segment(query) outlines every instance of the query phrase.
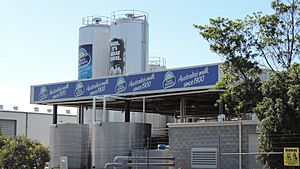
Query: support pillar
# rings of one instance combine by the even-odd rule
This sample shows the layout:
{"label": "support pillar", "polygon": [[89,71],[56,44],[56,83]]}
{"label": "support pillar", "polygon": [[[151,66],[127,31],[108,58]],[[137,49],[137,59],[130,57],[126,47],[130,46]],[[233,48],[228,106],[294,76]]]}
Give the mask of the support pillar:
{"label": "support pillar", "polygon": [[224,100],[223,102],[222,100],[219,104],[219,114],[224,114],[225,112]]}
{"label": "support pillar", "polygon": [[57,124],[57,105],[53,105],[53,124]]}
{"label": "support pillar", "polygon": [[79,124],[83,124],[84,122],[84,106],[80,104],[79,107],[78,111],[79,109],[78,116],[78,122]]}
{"label": "support pillar", "polygon": [[130,102],[131,101],[127,100],[125,102],[125,122],[130,122]]}
{"label": "support pillar", "polygon": [[146,112],[146,99],[144,96],[143,101],[143,123],[146,123],[147,119],[146,114],[145,110]]}
{"label": "support pillar", "polygon": [[182,123],[186,122],[186,118],[185,120],[186,116],[186,98],[181,98],[180,103],[180,122]]}

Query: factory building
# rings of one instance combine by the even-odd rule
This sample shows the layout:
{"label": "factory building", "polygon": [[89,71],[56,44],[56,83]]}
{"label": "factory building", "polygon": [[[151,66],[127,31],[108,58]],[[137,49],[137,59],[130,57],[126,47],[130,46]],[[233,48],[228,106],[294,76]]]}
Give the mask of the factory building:
{"label": "factory building", "polygon": [[[47,112],[47,113],[30,112],[26,112],[17,110],[9,110],[1,109],[0,112],[0,130],[2,135],[11,136],[21,135],[26,136],[32,139],[38,140],[44,143],[45,145],[49,146],[50,135],[50,131],[49,127],[52,122],[52,113]],[[60,114],[58,116],[58,122],[59,124],[70,123],[78,123],[77,117],[76,115]]]}
{"label": "factory building", "polygon": [[[220,67],[221,63],[197,65],[172,69],[166,69],[165,59],[152,60],[149,56],[149,34],[148,13],[141,11],[129,10],[113,12],[111,17],[95,16],[85,17],[79,30],[78,71],[78,80],[31,86],[31,103],[36,104],[53,106],[53,113],[36,118],[44,117],[48,120],[49,142],[51,155],[50,168],[57,168],[63,165],[73,169],[86,168],[108,168],[119,167],[126,168],[130,167],[145,168],[213,168],[217,169],[248,168],[263,168],[254,158],[257,151],[259,124],[256,117],[251,114],[241,118],[230,118],[225,113],[223,104],[215,105],[216,101],[222,91],[213,87],[223,76]],[[77,116],[64,116],[56,114],[59,106],[66,106],[78,108]],[[35,117],[29,113],[24,113],[25,121],[16,126],[26,126],[26,116]],[[28,133],[32,131],[26,130],[27,136],[35,138]],[[68,123],[66,119],[71,120],[74,124]],[[35,127],[40,125],[32,123]]]}

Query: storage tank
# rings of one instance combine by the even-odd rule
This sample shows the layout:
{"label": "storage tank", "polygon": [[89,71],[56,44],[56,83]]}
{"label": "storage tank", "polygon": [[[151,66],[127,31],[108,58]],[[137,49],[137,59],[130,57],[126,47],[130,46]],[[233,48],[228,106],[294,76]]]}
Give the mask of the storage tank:
{"label": "storage tank", "polygon": [[82,25],[79,29],[79,39],[78,74],[78,79],[82,79],[100,77],[108,75],[109,49],[110,25],[111,19],[107,17],[101,16],[87,16],[82,19]]}
{"label": "storage tank", "polygon": [[148,47],[149,43],[148,36],[148,17],[146,12],[134,10],[123,10],[121,11],[116,11],[112,13],[113,20],[111,24],[110,39],[110,44],[109,67],[109,75],[115,75],[137,73],[146,71],[148,67]]}
{"label": "storage tank", "polygon": [[167,116],[165,115],[151,113],[147,113],[146,116],[146,122],[151,124],[152,128],[151,136],[154,137],[160,137],[167,136],[167,133],[166,129],[167,125]]}
{"label": "storage tank", "polygon": [[68,167],[74,169],[88,168],[89,164],[90,152],[90,129],[89,125],[83,124],[59,124],[55,125],[50,125],[50,155],[51,159],[50,164],[50,168],[59,168],[60,164],[60,156],[67,156],[68,160]]}
{"label": "storage tank", "polygon": [[[125,120],[125,113],[121,111],[106,110],[106,121],[111,122],[124,122]],[[143,122],[143,114],[140,112],[130,112],[130,122],[137,123],[139,123]],[[92,124],[92,109],[86,109],[84,113],[84,124]],[[96,122],[102,122],[103,120],[103,110],[96,109]]]}
{"label": "storage tank", "polygon": [[104,123],[94,124],[94,128],[95,144],[95,168],[104,168],[105,164],[109,162],[113,162],[114,157],[119,156],[129,156],[133,150],[140,149],[144,149],[145,147],[147,137],[151,137],[151,125],[144,123],[138,123],[116,122],[102,122]]}

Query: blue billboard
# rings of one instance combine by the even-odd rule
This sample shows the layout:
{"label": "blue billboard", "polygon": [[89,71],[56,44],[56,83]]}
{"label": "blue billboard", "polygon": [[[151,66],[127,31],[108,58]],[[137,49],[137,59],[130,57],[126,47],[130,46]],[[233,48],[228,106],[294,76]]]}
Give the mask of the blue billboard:
{"label": "blue billboard", "polygon": [[92,98],[92,96],[111,95],[126,96],[124,95],[161,92],[167,92],[181,90],[188,90],[194,88],[207,88],[211,87],[217,83],[219,79],[219,65],[210,65],[208,66],[201,66],[156,72],[150,72],[125,76],[109,77],[94,79],[90,79],[67,82],[32,86],[31,91],[32,89],[31,102],[34,103],[44,103],[56,101],[68,101]]}
{"label": "blue billboard", "polygon": [[79,52],[78,69],[78,77],[79,81],[81,79],[92,78],[92,44],[85,44],[87,45],[83,45],[79,46]]}

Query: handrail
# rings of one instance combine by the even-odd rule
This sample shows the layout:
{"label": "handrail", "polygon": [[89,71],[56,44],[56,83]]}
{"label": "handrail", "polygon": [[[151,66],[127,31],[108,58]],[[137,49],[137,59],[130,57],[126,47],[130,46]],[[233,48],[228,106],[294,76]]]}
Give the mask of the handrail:
{"label": "handrail", "polygon": [[175,166],[175,164],[173,163],[107,163],[105,166],[105,168],[116,167],[120,166],[125,167],[139,167],[154,166],[160,167],[167,166]]}
{"label": "handrail", "polygon": [[174,162],[175,158],[176,157],[152,157],[140,156],[134,157],[136,156],[116,156],[113,161],[113,162],[117,162],[119,160],[143,160],[147,159],[154,160],[173,160]]}

